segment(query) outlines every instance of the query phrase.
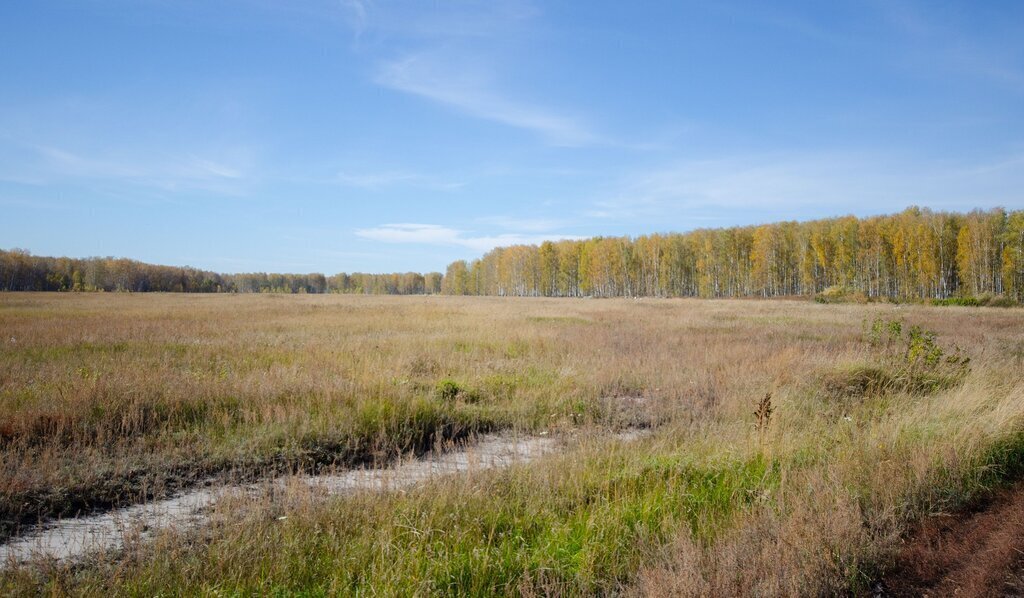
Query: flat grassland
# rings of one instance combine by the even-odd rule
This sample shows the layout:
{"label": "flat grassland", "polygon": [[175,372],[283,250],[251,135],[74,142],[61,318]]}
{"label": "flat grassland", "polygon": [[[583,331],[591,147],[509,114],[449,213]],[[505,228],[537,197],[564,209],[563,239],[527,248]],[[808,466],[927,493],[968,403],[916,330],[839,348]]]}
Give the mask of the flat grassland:
{"label": "flat grassland", "polygon": [[[564,451],[527,465],[437,479],[411,489],[316,501],[301,490],[219,506],[218,523],[198,532],[168,531],[155,540],[78,564],[42,563],[0,571],[0,593],[157,594],[203,593],[532,594],[776,595],[867,591],[897,559],[902,537],[921,518],[967,505],[1024,474],[1024,310],[885,305],[821,305],[796,301],[624,300],[246,295],[0,294],[0,540],[35,522],[157,497],[209,477],[252,479],[381,461],[500,428],[566,438]],[[631,443],[616,440],[613,431],[649,427],[652,433]]]}

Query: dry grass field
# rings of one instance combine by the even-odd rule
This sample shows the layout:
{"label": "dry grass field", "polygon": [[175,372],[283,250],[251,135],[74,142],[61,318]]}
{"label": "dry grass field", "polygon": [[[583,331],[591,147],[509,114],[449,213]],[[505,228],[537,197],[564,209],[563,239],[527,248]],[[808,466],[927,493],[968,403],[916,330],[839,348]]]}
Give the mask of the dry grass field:
{"label": "dry grass field", "polygon": [[[621,300],[249,295],[0,294],[0,536],[9,537],[28,524],[157,497],[210,477],[247,480],[382,461],[485,431],[509,429],[564,438],[564,450],[532,464],[443,478],[407,490],[319,500],[298,488],[218,505],[217,523],[199,532],[168,530],[155,540],[78,564],[40,563],[0,571],[0,593],[97,595],[246,594],[478,595],[482,594],[795,595],[866,592],[897,562],[904,536],[926,517],[976,503],[1024,473],[1024,310],[880,305],[823,305],[797,301]],[[633,443],[615,440],[613,432],[632,427],[652,429]]]}

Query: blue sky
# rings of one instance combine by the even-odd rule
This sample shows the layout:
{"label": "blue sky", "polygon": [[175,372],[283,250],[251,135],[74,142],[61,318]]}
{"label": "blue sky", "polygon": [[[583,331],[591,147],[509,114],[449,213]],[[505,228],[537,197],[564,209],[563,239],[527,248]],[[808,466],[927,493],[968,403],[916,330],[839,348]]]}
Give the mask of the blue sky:
{"label": "blue sky", "polygon": [[42,255],[111,255],[225,271],[428,271],[504,244],[583,236],[637,234],[836,215],[890,213],[912,204],[954,210],[996,206],[1024,208],[1024,2],[842,2],[604,2],[309,0],[9,0],[0,8],[0,248],[22,247]]}

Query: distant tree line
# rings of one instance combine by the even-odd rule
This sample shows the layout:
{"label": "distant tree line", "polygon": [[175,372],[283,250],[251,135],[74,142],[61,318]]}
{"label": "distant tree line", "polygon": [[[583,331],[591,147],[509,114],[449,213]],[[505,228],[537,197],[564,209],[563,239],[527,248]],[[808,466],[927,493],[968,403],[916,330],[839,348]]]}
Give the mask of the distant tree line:
{"label": "distant tree line", "polygon": [[72,259],[34,256],[23,250],[0,251],[0,290],[13,291],[197,292],[202,293],[230,292],[261,293],[430,294],[440,293],[442,275],[438,273],[352,274],[341,273],[330,277],[318,273],[304,274],[251,273],[223,274],[193,268],[153,265],[127,259],[101,258]]}
{"label": "distant tree line", "polygon": [[38,257],[21,250],[0,251],[0,290],[29,291],[233,292],[492,295],[505,296],[598,297],[635,296],[684,297],[815,296],[826,290],[862,294],[868,298],[938,299],[1000,295],[1024,302],[1024,210],[1010,211],[1000,208],[962,213],[940,212],[914,207],[897,214],[859,219],[851,216],[803,222],[787,222],[635,237],[601,237],[498,248],[471,262],[459,260],[449,265],[444,276],[439,273],[345,274],[222,274],[191,268],[152,265],[126,259],[102,258],[81,259]]}
{"label": "distant tree line", "polygon": [[442,289],[442,273],[434,272],[423,274],[410,272],[406,273],[381,274],[341,273],[327,278],[329,291],[348,294],[377,294],[400,295],[423,294],[440,294]]}
{"label": "distant tree line", "polygon": [[457,261],[448,266],[442,285],[444,293],[456,295],[594,297],[637,296],[682,297],[813,296],[827,289],[862,294],[869,298],[938,299],[957,296],[1006,295],[1018,301],[1024,300],[1024,211],[976,210],[965,214],[933,211],[914,207],[897,214],[859,219],[851,216],[804,222],[783,222],[763,225],[697,230],[682,234],[658,234],[635,237],[603,237],[498,248],[471,262]]}

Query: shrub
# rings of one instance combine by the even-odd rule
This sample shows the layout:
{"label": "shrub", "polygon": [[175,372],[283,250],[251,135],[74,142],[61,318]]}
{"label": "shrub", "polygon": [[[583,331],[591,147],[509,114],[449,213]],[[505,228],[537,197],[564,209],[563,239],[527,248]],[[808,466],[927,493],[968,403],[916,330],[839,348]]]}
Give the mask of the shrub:
{"label": "shrub", "polygon": [[1015,307],[1021,304],[1015,300],[1011,297],[1003,295],[1005,296],[998,296],[993,298],[989,301],[988,306],[993,307],[1001,307],[1006,308],[1011,307]]}
{"label": "shrub", "polygon": [[833,286],[825,289],[814,296],[814,300],[819,303],[827,304],[840,303],[851,303],[864,304],[870,302],[870,298],[863,292],[839,286]]}
{"label": "shrub", "polygon": [[440,399],[447,402],[452,402],[458,400],[462,400],[468,402],[475,402],[479,400],[479,394],[468,389],[456,381],[451,379],[446,378],[441,380],[437,385],[435,389],[435,395]]}
{"label": "shrub", "polygon": [[938,299],[931,299],[930,304],[938,306],[956,306],[977,307],[981,306],[996,307],[1013,307],[1021,305],[1012,298],[1004,295],[997,295],[983,294],[977,297],[973,296],[957,296]]}
{"label": "shrub", "polygon": [[963,380],[970,371],[970,359],[957,346],[950,350],[938,345],[936,332],[915,325],[907,327],[899,320],[888,320],[877,318],[865,324],[865,339],[878,353],[880,364],[857,367],[832,374],[825,379],[826,393],[836,397],[869,396],[894,391],[926,393],[954,386]]}

